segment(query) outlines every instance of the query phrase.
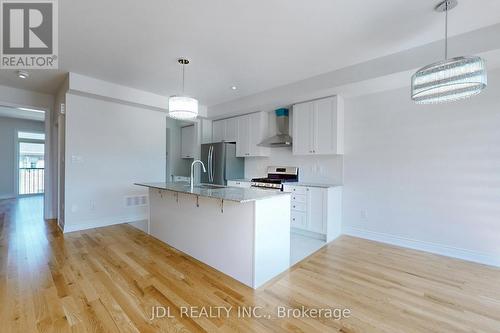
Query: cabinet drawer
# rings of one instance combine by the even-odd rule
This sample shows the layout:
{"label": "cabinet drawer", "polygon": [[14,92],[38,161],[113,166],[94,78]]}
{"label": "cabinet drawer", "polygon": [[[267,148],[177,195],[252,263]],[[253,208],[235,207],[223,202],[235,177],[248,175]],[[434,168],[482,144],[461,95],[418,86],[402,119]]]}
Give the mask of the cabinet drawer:
{"label": "cabinet drawer", "polygon": [[251,183],[250,182],[238,181],[227,181],[227,186],[234,187],[249,188],[251,187]]}
{"label": "cabinet drawer", "polygon": [[306,207],[308,206],[304,203],[302,203],[292,202],[291,207],[292,210],[295,211],[306,212]]}
{"label": "cabinet drawer", "polygon": [[296,186],[285,185],[285,190],[286,192],[290,192],[293,194],[300,194],[304,195],[308,192],[307,191],[306,187]]}
{"label": "cabinet drawer", "polygon": [[292,204],[295,203],[304,203],[304,204],[308,201],[305,199],[307,199],[306,195],[301,194],[297,194],[294,192],[293,194],[292,192],[291,198]]}
{"label": "cabinet drawer", "polygon": [[295,228],[297,228],[306,229],[307,225],[307,223],[306,214],[302,212],[298,212],[292,211],[291,216],[291,226]]}

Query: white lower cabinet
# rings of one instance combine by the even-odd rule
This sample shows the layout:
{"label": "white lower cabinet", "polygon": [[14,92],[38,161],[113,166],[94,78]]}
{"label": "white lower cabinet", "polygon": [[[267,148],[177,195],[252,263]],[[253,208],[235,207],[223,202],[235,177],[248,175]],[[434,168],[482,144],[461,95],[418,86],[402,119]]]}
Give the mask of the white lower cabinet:
{"label": "white lower cabinet", "polygon": [[307,188],[308,192],[307,201],[307,206],[308,230],[313,232],[325,234],[326,233],[325,212],[326,208],[327,208],[325,200],[328,194],[328,189],[311,187],[312,188]]}
{"label": "white lower cabinet", "polygon": [[326,188],[289,185],[284,185],[284,191],[292,193],[291,198],[291,226],[296,229],[324,239],[329,242],[338,237],[341,232],[341,217],[342,187],[332,187]]}
{"label": "white lower cabinet", "polygon": [[307,228],[307,222],[306,213],[292,210],[291,213],[291,226],[294,228],[300,229],[304,229]]}
{"label": "white lower cabinet", "polygon": [[227,186],[232,187],[250,188],[251,186],[251,182],[241,181],[236,181],[230,180],[228,181],[227,182]]}
{"label": "white lower cabinet", "polygon": [[307,207],[306,203],[294,202],[292,200],[291,209],[293,210],[301,212],[307,212]]}

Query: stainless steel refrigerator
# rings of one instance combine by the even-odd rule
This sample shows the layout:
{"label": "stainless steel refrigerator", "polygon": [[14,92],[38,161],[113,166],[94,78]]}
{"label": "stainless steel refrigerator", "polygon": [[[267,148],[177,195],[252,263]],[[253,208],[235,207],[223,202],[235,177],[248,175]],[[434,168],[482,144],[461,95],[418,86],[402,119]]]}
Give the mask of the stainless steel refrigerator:
{"label": "stainless steel refrigerator", "polygon": [[206,173],[201,172],[201,182],[204,183],[222,185],[227,185],[227,181],[233,179],[240,179],[244,177],[244,158],[236,157],[236,143],[220,142],[219,143],[203,144],[201,146],[201,159],[207,169]]}

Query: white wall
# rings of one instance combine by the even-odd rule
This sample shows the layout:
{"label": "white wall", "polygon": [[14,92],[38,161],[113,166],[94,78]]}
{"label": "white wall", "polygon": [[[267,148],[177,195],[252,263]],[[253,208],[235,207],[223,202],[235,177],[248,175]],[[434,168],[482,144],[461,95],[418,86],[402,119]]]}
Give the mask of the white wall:
{"label": "white wall", "polygon": [[489,72],[489,86],[484,93],[472,99],[448,104],[429,106],[419,106],[411,102],[408,88],[346,100],[346,151],[344,159],[344,232],[359,236],[482,262],[500,265],[500,98],[500,70]]}
{"label": "white wall", "polygon": [[[190,176],[190,167],[192,160],[188,159],[184,159],[180,158],[181,154],[181,122],[173,120],[174,119],[167,118],[167,126],[169,127],[171,135],[170,146],[168,147],[169,151],[171,170],[171,175],[180,176]],[[171,182],[171,177],[166,180]]]}
{"label": "white wall", "polygon": [[169,126],[178,126],[176,121],[166,119],[165,113],[90,97],[81,96],[69,93],[66,97],[66,126],[65,217],[65,232],[120,223],[139,221],[146,218],[147,207],[125,207],[125,196],[147,194],[147,189],[132,185],[135,182],[148,182],[163,181],[165,177],[165,132],[168,121]]}
{"label": "white wall", "polygon": [[245,178],[249,179],[254,178],[267,176],[267,166],[288,166],[299,167],[299,173],[300,181],[315,183],[342,184],[343,180],[342,178],[343,160],[342,156],[293,156],[291,148],[272,148],[270,157],[252,158],[245,158]]}
{"label": "white wall", "polygon": [[22,119],[9,118],[5,117],[0,117],[0,199],[11,198],[17,196],[16,189],[16,182],[17,182],[15,169],[17,164],[16,159],[17,131],[27,131],[44,132],[44,122]]}
{"label": "white wall", "polygon": [[[260,110],[269,110],[287,105],[332,95],[352,96],[353,94],[357,96],[388,90],[406,85],[411,75],[424,65],[435,62],[437,57],[442,54],[443,46],[442,39],[433,42],[406,50],[342,68],[254,94],[235,99],[216,105],[209,106],[208,117],[213,119],[253,112]],[[458,35],[450,36],[449,41],[450,48],[449,53],[454,56],[463,55],[480,55],[487,60],[490,69],[499,66],[500,32],[500,23]]]}
{"label": "white wall", "polygon": [[[165,111],[168,109],[168,96],[164,96],[145,91],[105,81],[76,73],[70,72],[69,75],[69,85],[70,91],[91,96],[98,96],[102,98],[119,101],[122,103],[127,103],[135,106],[155,109]],[[199,104],[199,116],[206,117],[207,115],[207,106]]]}
{"label": "white wall", "polygon": [[[267,176],[267,166],[288,166],[299,167],[299,173],[300,181],[315,183],[341,184],[343,181],[343,157],[339,155],[337,156],[293,156],[291,147],[271,148],[269,157],[265,157],[245,158],[245,178],[249,179],[254,178]],[[269,112],[269,131],[268,136],[276,135],[276,117],[274,112]],[[290,134],[293,120],[293,112],[290,112],[290,117],[289,121],[290,127]]]}

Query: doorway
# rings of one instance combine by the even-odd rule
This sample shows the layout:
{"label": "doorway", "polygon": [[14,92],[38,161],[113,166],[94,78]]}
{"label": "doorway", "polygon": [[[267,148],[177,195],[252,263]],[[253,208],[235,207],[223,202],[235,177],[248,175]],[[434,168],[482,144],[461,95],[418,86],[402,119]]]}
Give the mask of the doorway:
{"label": "doorway", "polygon": [[43,194],[45,191],[45,157],[45,133],[25,132],[21,131],[17,133],[18,154],[17,163],[18,171],[17,169],[18,196]]}
{"label": "doorway", "polygon": [[[54,125],[49,108],[15,104],[0,100],[0,200],[34,196],[38,195],[43,200],[43,217],[50,220],[58,214],[54,208],[54,195],[53,174],[57,167],[53,165],[54,153],[52,142],[54,138],[50,130]],[[44,143],[43,152],[41,148]],[[57,132],[55,138],[57,141]]]}

